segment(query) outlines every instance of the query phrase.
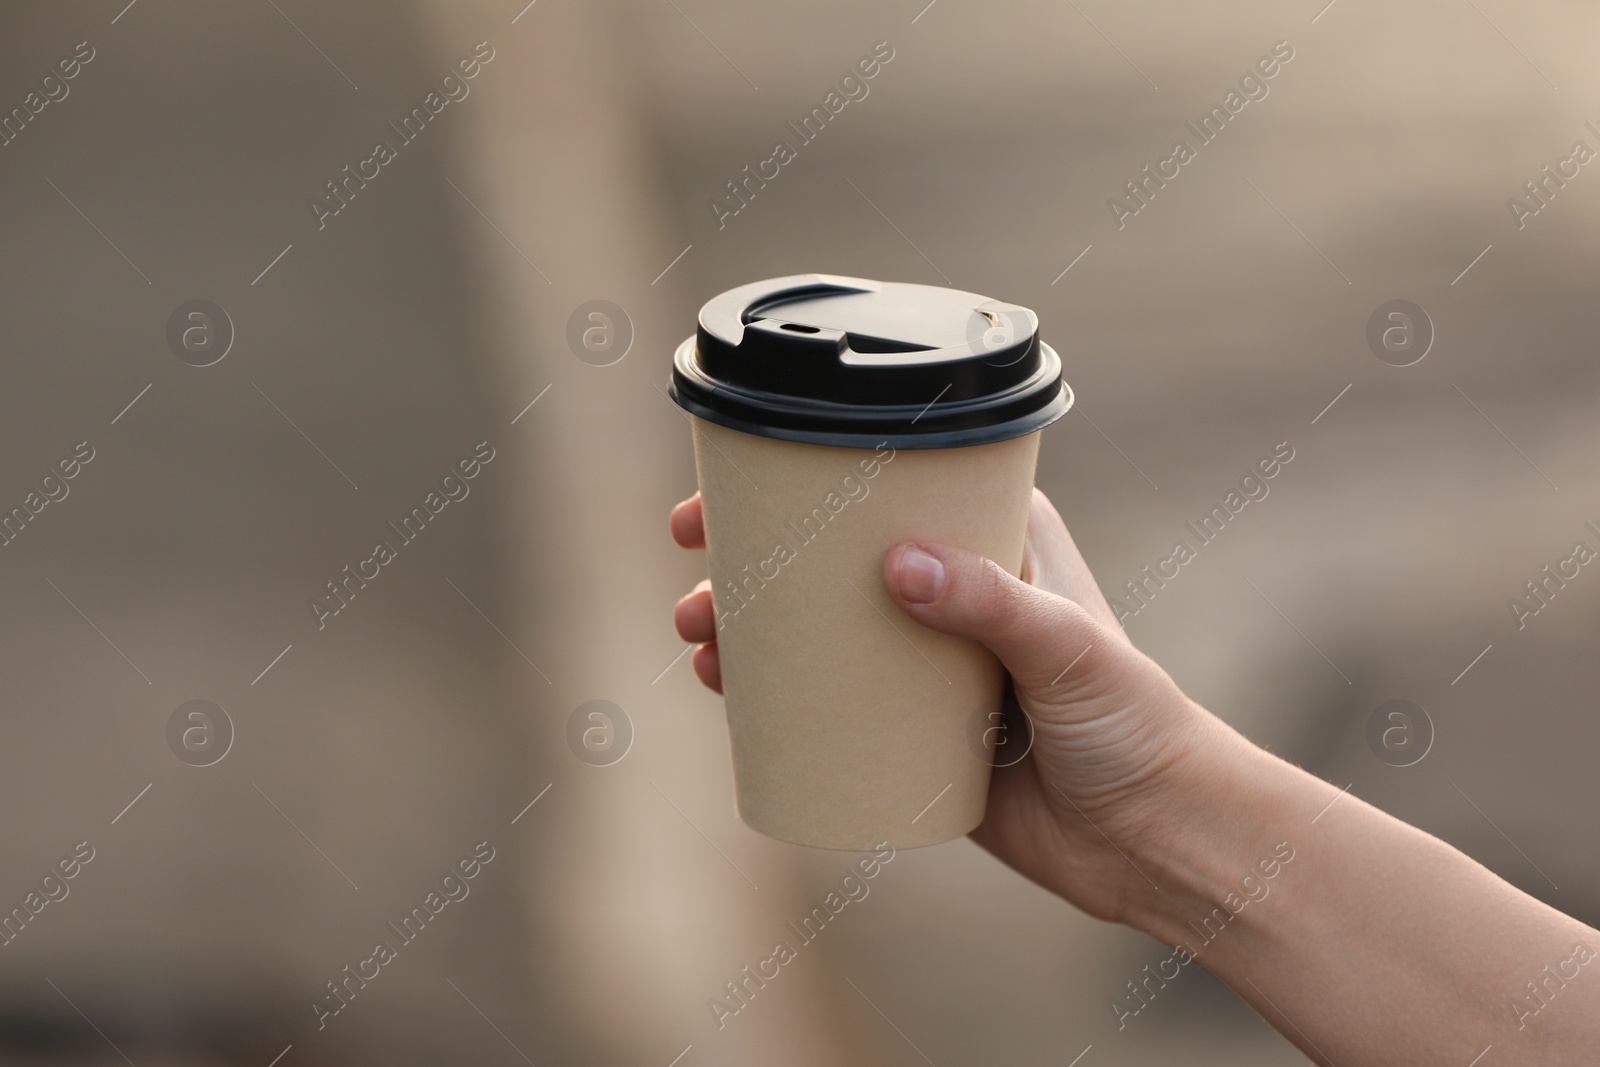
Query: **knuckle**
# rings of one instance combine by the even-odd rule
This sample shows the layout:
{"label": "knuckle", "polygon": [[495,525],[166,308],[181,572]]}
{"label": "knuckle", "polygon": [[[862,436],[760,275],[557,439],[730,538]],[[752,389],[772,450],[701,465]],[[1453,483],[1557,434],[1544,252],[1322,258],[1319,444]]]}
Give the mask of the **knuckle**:
{"label": "knuckle", "polygon": [[1065,670],[1054,680],[1057,685],[1080,684],[1083,680],[1104,677],[1112,670],[1120,651],[1116,637],[1081,605],[1072,601],[1064,600],[1059,604],[1055,628]]}
{"label": "knuckle", "polygon": [[991,559],[983,558],[978,562],[973,580],[975,587],[973,599],[977,614],[989,628],[999,631],[1009,630],[1015,625],[1022,612],[1022,605],[1015,580]]}

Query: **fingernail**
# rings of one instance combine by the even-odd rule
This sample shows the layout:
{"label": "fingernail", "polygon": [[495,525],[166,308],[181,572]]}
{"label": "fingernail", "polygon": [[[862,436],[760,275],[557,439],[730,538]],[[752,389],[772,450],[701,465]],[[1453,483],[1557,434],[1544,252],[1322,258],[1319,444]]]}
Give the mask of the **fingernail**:
{"label": "fingernail", "polygon": [[942,562],[935,557],[917,548],[907,548],[902,551],[898,568],[898,582],[902,598],[912,603],[927,604],[938,599],[945,585],[946,573]]}

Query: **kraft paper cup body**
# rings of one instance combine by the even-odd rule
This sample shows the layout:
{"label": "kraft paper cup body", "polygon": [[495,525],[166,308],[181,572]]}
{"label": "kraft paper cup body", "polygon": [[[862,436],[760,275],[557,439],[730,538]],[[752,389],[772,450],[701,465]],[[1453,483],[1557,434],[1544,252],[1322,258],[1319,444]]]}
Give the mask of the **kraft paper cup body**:
{"label": "kraft paper cup body", "polygon": [[889,599],[880,577],[886,552],[899,541],[924,538],[981,552],[1015,575],[1020,568],[1039,443],[1038,432],[995,443],[945,449],[860,449],[784,441],[734,430],[696,417],[692,417],[739,817],[751,828],[787,842],[844,850],[922,846],[954,839],[972,830],[983,819],[991,765],[984,756],[988,716],[1000,706],[1004,672],[992,653],[974,641],[934,632],[916,623]]}

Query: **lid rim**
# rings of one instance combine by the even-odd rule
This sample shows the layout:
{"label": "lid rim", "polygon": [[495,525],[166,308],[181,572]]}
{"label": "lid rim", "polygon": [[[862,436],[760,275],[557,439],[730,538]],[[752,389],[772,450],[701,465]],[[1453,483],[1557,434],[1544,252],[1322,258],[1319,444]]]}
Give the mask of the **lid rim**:
{"label": "lid rim", "polygon": [[[993,443],[1027,435],[1052,423],[1069,411],[1076,396],[1061,377],[1059,356],[1043,341],[1038,344],[1046,363],[1037,379],[1003,397],[972,398],[946,405],[937,403],[921,408],[911,405],[878,405],[852,410],[847,405],[818,401],[773,406],[738,390],[718,385],[699,373],[692,360],[696,337],[692,335],[677,348],[667,390],[668,398],[691,414],[730,429],[779,440],[843,447],[872,448],[880,444],[909,449],[929,449]],[[904,414],[919,410],[916,420],[925,428],[905,430]],[[986,417],[999,410],[1020,410],[998,422]],[[714,405],[716,396],[734,401],[729,411]],[[876,430],[866,426],[874,420],[882,420]],[[1057,387],[1048,391],[1039,386],[1048,383]],[[757,421],[755,415],[767,415],[766,421]],[[811,426],[793,424],[810,420]]]}
{"label": "lid rim", "polygon": [[892,448],[910,450],[928,450],[994,444],[1023,437],[1043,429],[1061,418],[1070,410],[1075,398],[1069,386],[1063,381],[1056,401],[1025,416],[998,424],[911,434],[897,433],[874,434],[807,430],[750,422],[708,408],[691,398],[685,397],[669,384],[670,397],[690,414],[728,429],[763,437],[795,443],[856,449]]}

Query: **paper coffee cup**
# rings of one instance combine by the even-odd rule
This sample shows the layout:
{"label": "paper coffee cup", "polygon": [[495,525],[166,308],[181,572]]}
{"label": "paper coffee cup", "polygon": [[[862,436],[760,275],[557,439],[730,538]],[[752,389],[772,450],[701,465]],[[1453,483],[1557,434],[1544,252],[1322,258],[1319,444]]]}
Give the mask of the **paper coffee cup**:
{"label": "paper coffee cup", "polygon": [[916,537],[966,547],[1016,573],[1020,566],[1040,434],[1072,402],[1055,353],[1038,340],[1037,319],[1026,309],[943,288],[807,274],[745,286],[721,295],[702,308],[699,330],[675,354],[672,397],[691,413],[739,815],[753,829],[782,840],[824,848],[914,847],[962,837],[983,819],[991,765],[993,715],[1000,706],[1004,672],[979,643],[929,630],[908,617],[886,596],[881,577],[884,556],[895,543]]}

